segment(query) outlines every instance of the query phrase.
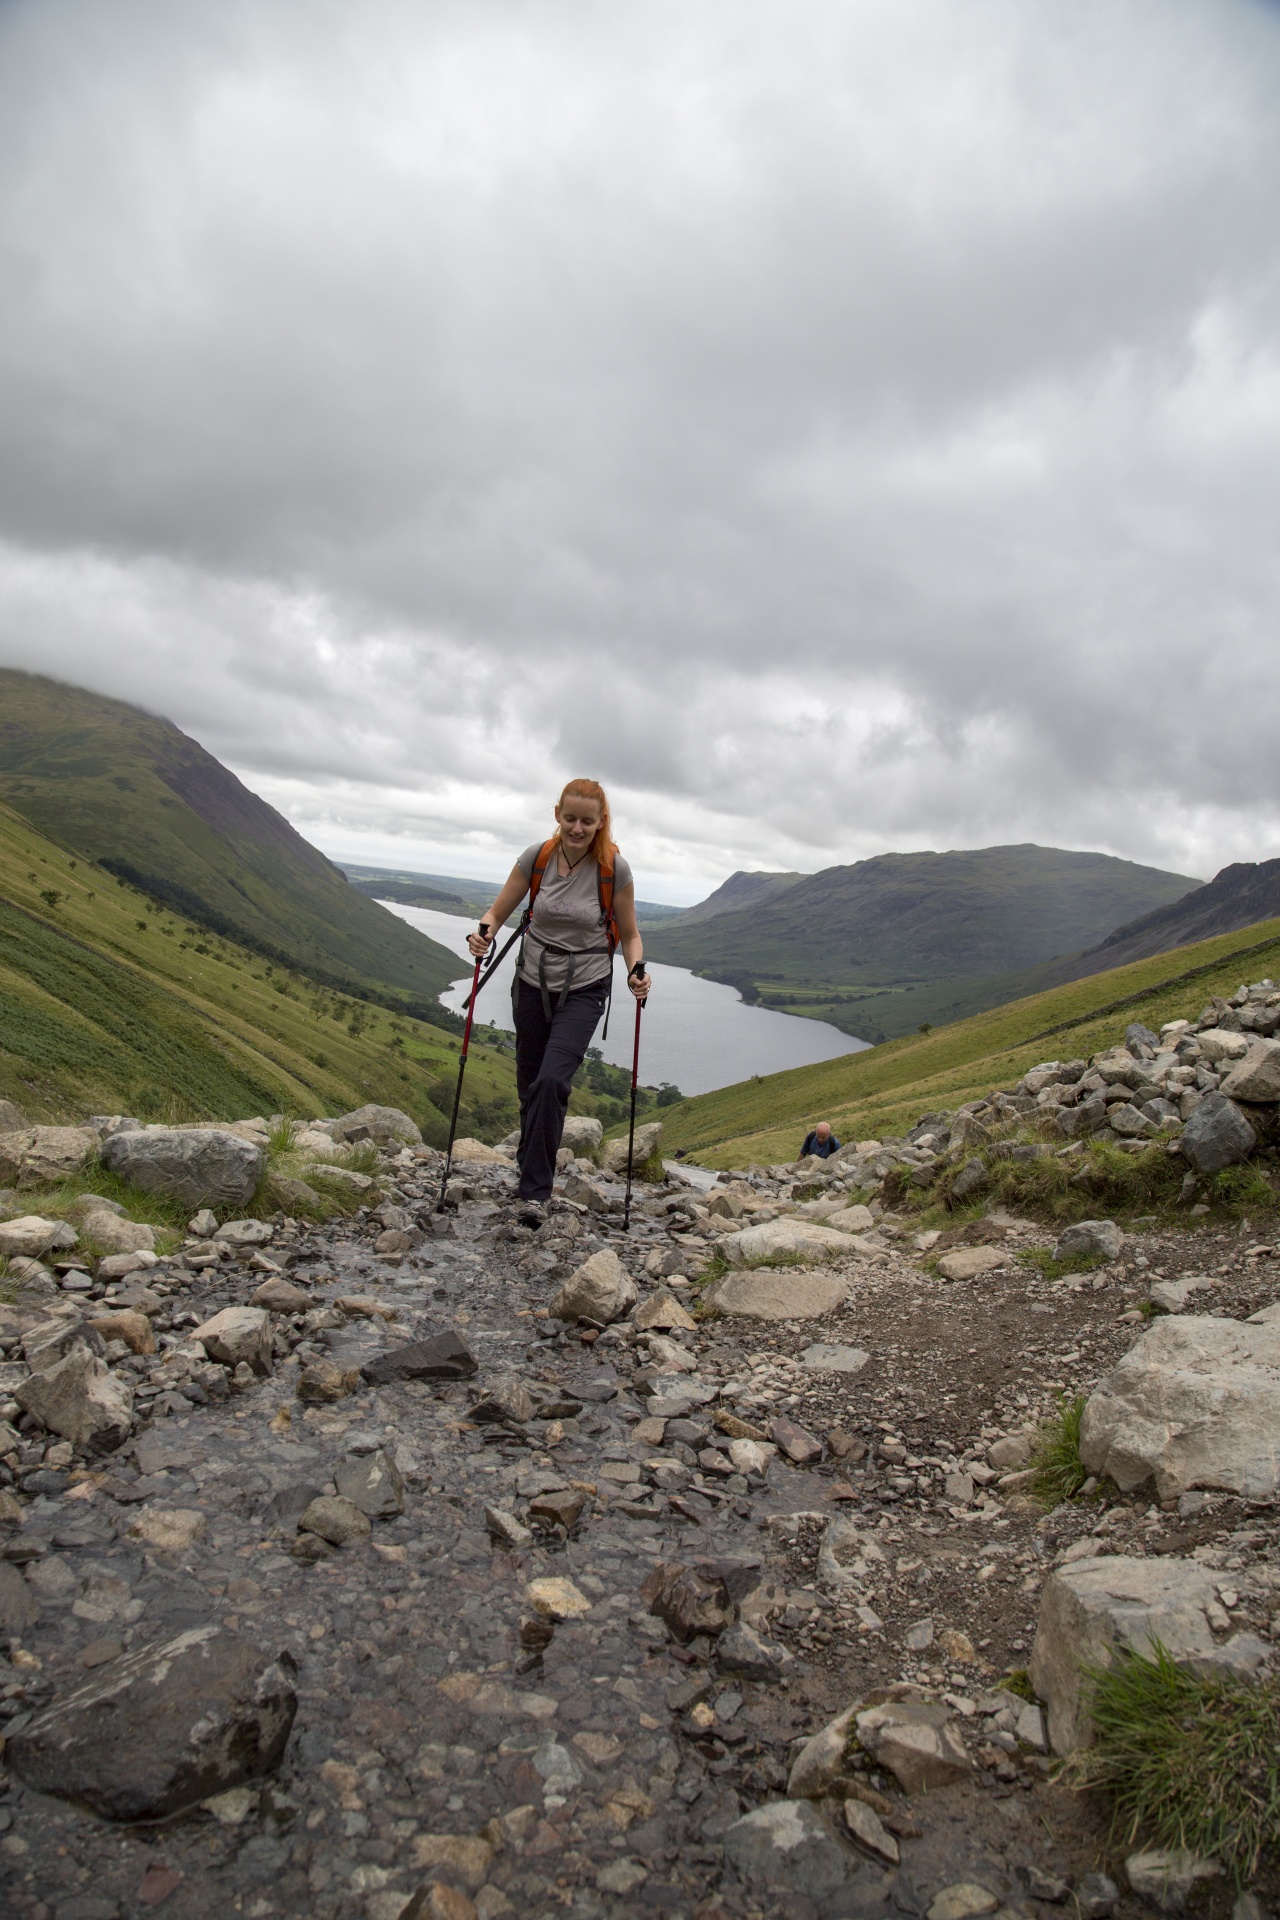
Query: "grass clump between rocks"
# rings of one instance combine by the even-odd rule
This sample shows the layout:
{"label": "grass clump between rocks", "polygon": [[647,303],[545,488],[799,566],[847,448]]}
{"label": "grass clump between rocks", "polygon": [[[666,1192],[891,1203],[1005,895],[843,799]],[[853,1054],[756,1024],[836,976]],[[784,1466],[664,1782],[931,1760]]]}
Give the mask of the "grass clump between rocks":
{"label": "grass clump between rocks", "polygon": [[1088,1474],[1079,1454],[1080,1428],[1087,1397],[1081,1394],[1070,1398],[1062,1397],[1054,1415],[1040,1426],[1030,1465],[1034,1478],[1029,1484],[1031,1493],[1050,1507],[1074,1498],[1085,1484]]}
{"label": "grass clump between rocks", "polygon": [[1265,1852],[1276,1854],[1280,1822],[1280,1681],[1252,1683],[1234,1678],[1203,1678],[1185,1670],[1158,1641],[1148,1657],[1123,1647],[1107,1669],[1089,1669],[1095,1744],[1070,1763],[1077,1786],[1104,1789],[1113,1800],[1115,1825],[1130,1842],[1141,1833],[1158,1847],[1181,1848],[1218,1859],[1239,1883],[1255,1876]]}

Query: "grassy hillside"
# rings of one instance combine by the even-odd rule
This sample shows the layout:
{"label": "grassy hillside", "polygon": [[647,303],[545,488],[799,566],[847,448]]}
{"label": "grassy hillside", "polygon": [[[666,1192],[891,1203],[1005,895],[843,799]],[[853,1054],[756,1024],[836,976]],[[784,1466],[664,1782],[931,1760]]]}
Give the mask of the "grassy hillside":
{"label": "grassy hillside", "polygon": [[739,987],[746,997],[785,1011],[823,1018],[859,1037],[878,1040],[997,1004],[1029,989],[1018,977],[1022,970],[1097,943],[1118,923],[1177,899],[1198,882],[1107,856],[1024,845],[967,851],[889,855],[811,875],[745,908],[652,931],[645,944],[653,959],[686,966]]}
{"label": "grassy hillside", "polygon": [[435,1001],[457,970],[454,958],[348,884],[342,872],[201,747],[168,722],[121,703],[37,676],[0,669],[0,799],[67,852],[102,864],[178,916],[341,987],[362,983],[412,999],[419,1017],[449,1024]]}
{"label": "grassy hillside", "polygon": [[[334,1114],[373,1099],[411,1112],[430,1139],[442,1137],[456,1070],[458,1041],[438,1027],[325,986],[300,968],[288,968],[153,905],[143,893],[42,838],[10,809],[0,805],[0,1091],[38,1120],[68,1120],[93,1112],[130,1111],[145,1119],[234,1118],[287,1110],[303,1115]],[[515,1121],[513,1062],[504,1052],[474,1047],[468,1069],[463,1130],[496,1139]]]}
{"label": "grassy hillside", "polygon": [[894,1041],[867,1052],[742,1083],[684,1101],[664,1114],[664,1151],[681,1148],[707,1166],[728,1167],[793,1159],[806,1129],[821,1117],[829,1119],[843,1140],[899,1134],[931,1109],[955,1106],[1013,1081],[1030,1067],[1046,1059],[1083,1057],[1114,1041],[1130,1019],[1158,1028],[1165,1020],[1196,1015],[1214,993],[1230,994],[1243,982],[1280,977],[1280,918],[1177,950],[1014,1002],[928,1034]]}
{"label": "grassy hillside", "polygon": [[801,873],[763,870],[750,871],[738,870],[706,898],[685,911],[681,918],[685,926],[699,924],[728,912],[750,910],[777,897],[810,876]]}

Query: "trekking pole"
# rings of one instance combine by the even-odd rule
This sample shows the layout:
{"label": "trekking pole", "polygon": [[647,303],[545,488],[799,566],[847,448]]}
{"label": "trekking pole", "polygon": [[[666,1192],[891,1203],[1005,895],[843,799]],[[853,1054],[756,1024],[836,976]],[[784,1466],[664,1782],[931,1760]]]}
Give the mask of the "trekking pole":
{"label": "trekking pole", "polygon": [[[645,1002],[637,998],[630,1097],[630,1109],[626,1192],[624,1208],[624,1232],[629,1231],[629,1222],[633,1173],[633,1162],[641,1020]],[[632,974],[641,979],[645,977],[644,963],[640,960],[632,970]]]}
{"label": "trekking pole", "polygon": [[[476,998],[479,986],[483,956],[478,956],[475,961],[472,988],[468,1003],[463,1037],[440,1196],[435,1211],[439,1213],[445,1212],[445,1196],[450,1175],[463,1080],[467,1061]],[[479,925],[480,934],[488,936],[488,923],[482,921]]]}

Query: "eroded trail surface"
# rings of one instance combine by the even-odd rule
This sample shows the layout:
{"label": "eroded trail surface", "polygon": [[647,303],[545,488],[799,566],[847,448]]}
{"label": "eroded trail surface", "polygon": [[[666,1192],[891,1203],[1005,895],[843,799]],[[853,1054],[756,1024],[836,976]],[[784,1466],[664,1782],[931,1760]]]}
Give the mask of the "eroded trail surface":
{"label": "eroded trail surface", "polygon": [[[1145,1236],[1102,1273],[1050,1282],[1015,1261],[1047,1236],[1014,1220],[985,1231],[1007,1264],[951,1284],[930,1272],[891,1220],[834,1267],[845,1298],[808,1319],[686,1318],[681,1273],[705,1257],[707,1220],[670,1188],[648,1188],[625,1240],[616,1215],[563,1201],[536,1235],[514,1224],[511,1172],[499,1163],[466,1168],[453,1215],[433,1219],[434,1156],[398,1156],[391,1200],[425,1237],[409,1252],[374,1254],[385,1216],[319,1229],[281,1224],[264,1253],[152,1269],[153,1325],[177,1336],[254,1294],[269,1258],[308,1299],[276,1314],[273,1371],[202,1407],[158,1385],[149,1427],[80,1477],[23,1462],[23,1522],[6,1533],[9,1732],[129,1651],[208,1626],[296,1662],[297,1717],[277,1771],[164,1824],[120,1826],[9,1777],[0,1812],[8,1910],[32,1920],[114,1920],[114,1916],[360,1916],[471,1915],[925,1915],[943,1889],[974,1883],[935,1913],[1002,1907],[1048,1918],[1083,1881],[1079,1910],[1098,1916],[1133,1900],[1086,1878],[1109,1864],[1099,1810],[1050,1780],[1039,1711],[1000,1680],[1026,1665],[1042,1579],[1087,1534],[1096,1550],[1192,1554],[1226,1571],[1276,1563],[1275,1516],[1226,1495],[1193,1495],[1164,1512],[1146,1495],[1043,1512],[1008,1475],[1026,1461],[1025,1430],[1059,1391],[1086,1388],[1128,1347],[1153,1274],[1203,1273],[1220,1312],[1242,1316],[1276,1298],[1277,1265],[1240,1234]],[[785,1800],[799,1746],[844,1707],[896,1695],[934,1708],[950,1784],[910,1795],[866,1757],[850,1805],[875,1816],[855,1844],[843,1800],[811,1800],[819,1834],[737,1825],[753,1809]],[[639,1286],[639,1308],[597,1335],[546,1317],[554,1290],[595,1251],[612,1248]],[[1238,1572],[1232,1625],[1270,1632]],[[148,1767],[148,1716],[140,1710],[124,1769]],[[456,1334],[475,1364],[440,1343],[412,1365],[402,1347]],[[785,1267],[756,1279],[805,1284]]]}

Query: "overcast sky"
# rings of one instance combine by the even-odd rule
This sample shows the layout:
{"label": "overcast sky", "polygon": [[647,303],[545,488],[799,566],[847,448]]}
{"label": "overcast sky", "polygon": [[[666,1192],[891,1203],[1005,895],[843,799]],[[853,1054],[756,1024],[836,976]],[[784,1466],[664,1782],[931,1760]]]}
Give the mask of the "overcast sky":
{"label": "overcast sky", "polygon": [[1280,7],[1247,0],[353,0],[0,0],[0,656],[163,711],[339,858],[492,875],[542,830],[562,779],[586,771],[606,780],[643,897],[694,900],[736,866],[810,869],[887,850],[1025,841],[1102,849],[1193,874],[1280,854]]}

